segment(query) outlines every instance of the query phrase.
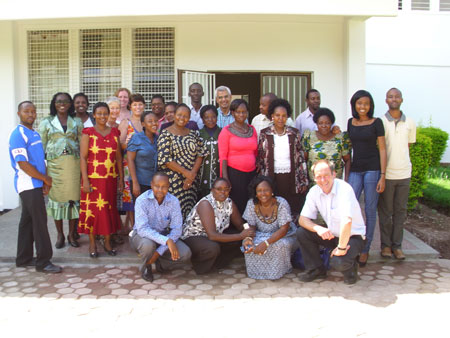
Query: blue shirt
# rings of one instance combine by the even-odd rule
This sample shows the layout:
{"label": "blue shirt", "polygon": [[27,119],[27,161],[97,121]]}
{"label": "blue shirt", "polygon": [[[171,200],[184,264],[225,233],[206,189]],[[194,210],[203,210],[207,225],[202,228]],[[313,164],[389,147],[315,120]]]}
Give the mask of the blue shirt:
{"label": "blue shirt", "polygon": [[220,128],[224,129],[223,128],[235,121],[234,117],[231,113],[231,111],[228,112],[228,115],[225,115],[222,111],[220,107],[218,109],[218,115],[217,124]]}
{"label": "blue shirt", "polygon": [[181,235],[182,229],[182,215],[179,200],[168,192],[160,206],[155,198],[152,190],[148,190],[142,194],[136,199],[135,206],[135,222],[134,229],[140,237],[146,238],[152,240],[160,245],[156,251],[162,256],[167,249],[166,242],[171,238],[175,243]]}
{"label": "blue shirt", "polygon": [[24,191],[43,187],[43,181],[30,176],[20,169],[18,162],[22,161],[30,163],[34,167],[42,174],[45,176],[46,172],[45,155],[40,135],[36,131],[19,124],[13,131],[10,136],[9,143],[9,149],[11,165],[15,171],[15,176],[14,183],[16,191],[20,193]]}
{"label": "blue shirt", "polygon": [[153,177],[157,170],[157,137],[158,136],[154,135],[153,144],[150,140],[145,134],[145,131],[133,134],[127,145],[127,151],[136,152],[135,163],[136,173],[139,184],[149,186]]}

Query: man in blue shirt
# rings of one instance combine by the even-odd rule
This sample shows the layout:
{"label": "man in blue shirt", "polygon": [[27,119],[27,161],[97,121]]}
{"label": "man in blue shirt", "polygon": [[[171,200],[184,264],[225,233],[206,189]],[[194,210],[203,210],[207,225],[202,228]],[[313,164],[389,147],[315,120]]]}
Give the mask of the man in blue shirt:
{"label": "man in blue shirt", "polygon": [[[33,103],[29,101],[19,103],[18,112],[20,123],[10,135],[9,144],[9,149],[11,164],[16,173],[14,182],[16,190],[19,194],[22,204],[21,218],[19,224],[16,266],[20,267],[27,266],[35,266],[36,271],[47,273],[58,273],[62,271],[61,267],[52,264],[50,260],[53,252],[47,226],[47,216],[43,194],[47,194],[52,184],[52,179],[46,173],[45,156],[40,135],[33,128],[33,124],[36,118],[36,109]],[[36,261],[33,260],[33,241],[36,246]]]}
{"label": "man in blue shirt", "polygon": [[143,263],[141,267],[141,275],[143,279],[151,282],[153,281],[152,264],[155,263],[158,270],[174,269],[183,264],[189,264],[191,253],[189,247],[180,240],[182,229],[182,217],[180,205],[178,199],[168,192],[169,186],[169,178],[166,173],[158,172],[153,176],[151,183],[151,190],[146,191],[136,199],[135,208],[135,224],[133,229],[130,233],[130,246],[135,249],[143,259]]}

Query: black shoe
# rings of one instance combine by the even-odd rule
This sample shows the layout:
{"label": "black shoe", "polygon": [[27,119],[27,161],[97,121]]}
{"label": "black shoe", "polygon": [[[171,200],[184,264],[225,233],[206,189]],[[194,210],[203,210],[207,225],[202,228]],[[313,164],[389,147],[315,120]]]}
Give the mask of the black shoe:
{"label": "black shoe", "polygon": [[115,249],[107,250],[105,247],[105,251],[106,251],[108,255],[112,256],[116,256],[117,255],[117,251]]}
{"label": "black shoe", "polygon": [[154,279],[152,271],[152,267],[151,265],[147,265],[144,269],[141,275],[141,277],[145,280],[149,282],[153,282]]}
{"label": "black shoe", "polygon": [[348,285],[351,285],[356,283],[357,282],[358,274],[358,264],[355,263],[352,268],[351,268],[348,270],[343,272],[344,276],[344,283]]}
{"label": "black shoe", "polygon": [[69,237],[68,236],[67,240],[69,244],[73,247],[78,247],[80,246],[76,239],[75,238],[74,236],[72,239]]}
{"label": "black shoe", "polygon": [[62,268],[59,266],[55,265],[51,263],[48,263],[45,267],[41,268],[36,267],[36,271],[38,272],[49,273],[60,273],[62,272]]}
{"label": "black shoe", "polygon": [[164,272],[164,269],[163,269],[159,260],[160,259],[156,260],[155,264],[156,270],[157,272],[162,273]]}
{"label": "black shoe", "polygon": [[91,258],[97,258],[98,256],[98,252],[94,251],[96,252],[92,252],[89,254]]}
{"label": "black shoe", "polygon": [[55,247],[58,249],[63,248],[65,245],[65,239],[64,235],[58,235],[57,242],[56,240]]}
{"label": "black shoe", "polygon": [[74,231],[73,236],[73,237],[75,240],[79,240],[80,238],[80,236],[78,232],[76,231]]}
{"label": "black shoe", "polygon": [[36,259],[34,258],[32,258],[31,261],[30,261],[26,263],[18,264],[16,262],[16,267],[35,267],[36,265]]}
{"label": "black shoe", "polygon": [[316,279],[322,279],[326,278],[327,274],[327,272],[324,266],[321,266],[321,267],[311,270],[310,270],[303,274],[299,277],[299,280],[303,282],[311,282],[315,280]]}

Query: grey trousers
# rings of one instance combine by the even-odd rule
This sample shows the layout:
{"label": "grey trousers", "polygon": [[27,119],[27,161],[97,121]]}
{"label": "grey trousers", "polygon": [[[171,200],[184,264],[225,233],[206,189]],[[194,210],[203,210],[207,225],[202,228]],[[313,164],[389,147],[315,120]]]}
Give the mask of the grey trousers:
{"label": "grey trousers", "polygon": [[[175,261],[171,260],[171,254],[168,248],[163,255],[158,258],[160,265],[163,270],[171,270],[179,268],[183,265],[190,265],[191,252],[188,246],[179,239],[176,243],[179,253],[179,260]],[[147,262],[153,255],[156,250],[159,246],[159,244],[152,240],[139,236],[136,231],[133,231],[133,235],[130,238],[130,244],[133,249],[139,254],[142,259],[141,272],[145,267]]]}
{"label": "grey trousers", "polygon": [[407,207],[410,185],[410,178],[407,179],[394,180],[386,179],[385,182],[385,188],[384,192],[380,194],[378,204],[379,221],[381,242],[381,248],[388,247],[400,250],[403,238],[403,226],[406,219],[407,211]]}

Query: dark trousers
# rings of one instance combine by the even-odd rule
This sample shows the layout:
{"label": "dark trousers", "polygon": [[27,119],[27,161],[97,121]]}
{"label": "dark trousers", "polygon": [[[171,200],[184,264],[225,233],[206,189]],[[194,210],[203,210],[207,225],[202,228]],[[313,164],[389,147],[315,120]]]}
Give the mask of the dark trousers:
{"label": "dark trousers", "polygon": [[233,168],[228,167],[228,177],[232,186],[230,193],[230,197],[236,205],[241,215],[243,215],[249,198],[248,187],[251,181],[256,175],[256,171],[248,172],[243,172]]}
{"label": "dark trousers", "polygon": [[33,257],[33,242],[35,243],[36,249],[36,268],[43,268],[49,263],[52,256],[52,248],[47,226],[47,216],[42,187],[34,189],[24,191],[19,194],[22,202],[22,211],[19,225],[17,251],[16,266],[25,265],[31,261]]}
{"label": "dark trousers", "polygon": [[198,274],[204,274],[209,272],[214,268],[222,268],[228,265],[232,259],[240,255],[241,253],[240,249],[241,243],[240,241],[221,243],[223,242],[216,242],[211,240],[207,237],[201,236],[193,236],[183,240],[186,245],[188,245],[192,253],[191,260],[194,271]]}
{"label": "dark trousers", "polygon": [[406,179],[394,180],[385,179],[385,190],[380,194],[378,202],[379,223],[380,227],[381,248],[390,247],[393,249],[400,249],[403,238],[403,227],[407,214],[407,207],[410,185],[410,178]]}
{"label": "dark trousers", "polygon": [[274,174],[274,183],[276,187],[276,195],[284,198],[289,204],[294,221],[299,215],[302,209],[305,202],[306,194],[307,193],[301,194],[293,192],[293,189],[295,192],[295,187],[292,187],[291,178],[291,173],[287,173],[285,174]]}
{"label": "dark trousers", "polygon": [[[323,246],[329,249],[335,249],[338,245],[339,238],[336,237],[331,240],[324,240],[316,233],[308,230],[302,227],[298,227],[296,234],[297,238],[303,258],[306,270],[312,270],[318,268],[324,264],[320,256],[320,246]],[[350,247],[345,256],[333,256],[330,260],[330,264],[336,271],[344,272],[352,268],[356,262],[356,258],[361,252],[364,246],[363,238],[359,235],[355,235],[350,237],[349,243]]]}

